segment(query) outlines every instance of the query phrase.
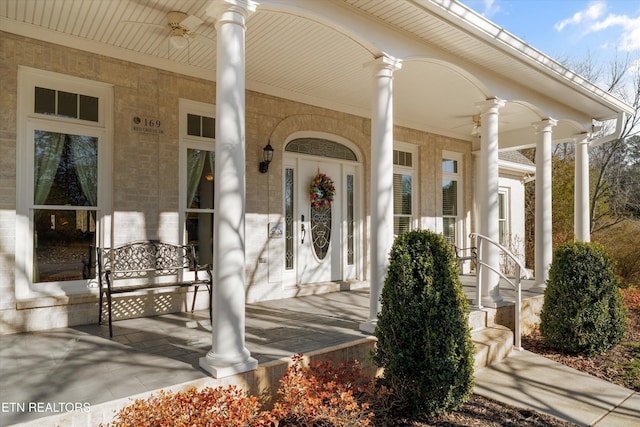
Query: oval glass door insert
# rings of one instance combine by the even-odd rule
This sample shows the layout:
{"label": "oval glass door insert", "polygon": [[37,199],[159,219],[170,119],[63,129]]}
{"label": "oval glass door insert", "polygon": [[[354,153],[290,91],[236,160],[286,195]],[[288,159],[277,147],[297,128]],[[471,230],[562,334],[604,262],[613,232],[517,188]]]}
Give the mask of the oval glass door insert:
{"label": "oval glass door insert", "polygon": [[326,206],[318,207],[311,204],[311,233],[313,248],[316,255],[319,260],[323,260],[326,256],[328,252],[331,236],[331,206]]}

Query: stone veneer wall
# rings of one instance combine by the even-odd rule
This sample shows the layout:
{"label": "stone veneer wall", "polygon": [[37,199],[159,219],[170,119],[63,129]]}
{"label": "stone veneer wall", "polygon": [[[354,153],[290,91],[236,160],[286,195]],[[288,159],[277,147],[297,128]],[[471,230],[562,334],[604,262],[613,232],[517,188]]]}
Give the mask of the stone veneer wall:
{"label": "stone veneer wall", "polygon": [[[21,65],[111,84],[114,92],[112,200],[114,243],[143,239],[179,240],[178,212],[178,156],[179,146],[178,123],[178,102],[180,98],[215,104],[215,83],[95,54],[6,33],[0,32],[0,90],[3,95],[0,99],[0,312],[0,334],[95,323],[97,319],[97,293],[17,302],[15,296],[16,178],[16,149],[17,69]],[[247,204],[246,232],[247,302],[294,296],[283,291],[280,279],[283,268],[283,240],[269,241],[267,237],[268,222],[282,221],[282,165],[284,145],[288,136],[294,131],[320,131],[341,136],[357,145],[362,154],[364,225],[364,242],[368,237],[370,147],[370,123],[368,119],[254,92],[248,92],[246,100],[246,176]],[[464,153],[464,189],[466,211],[471,212],[471,143],[397,126],[394,139],[419,146],[418,182],[420,186],[419,207],[421,228],[434,228],[441,209],[441,172],[440,161],[442,149]],[[183,310],[191,294],[163,295],[156,297],[142,296],[121,301],[117,312],[121,318]],[[136,133],[131,128],[131,118],[136,115],[160,118],[163,123],[164,135]],[[258,173],[258,164],[262,159],[262,150],[269,140],[276,151],[268,175]],[[363,281],[368,277],[368,257],[365,243]],[[199,298],[199,308],[206,308],[204,298]]]}

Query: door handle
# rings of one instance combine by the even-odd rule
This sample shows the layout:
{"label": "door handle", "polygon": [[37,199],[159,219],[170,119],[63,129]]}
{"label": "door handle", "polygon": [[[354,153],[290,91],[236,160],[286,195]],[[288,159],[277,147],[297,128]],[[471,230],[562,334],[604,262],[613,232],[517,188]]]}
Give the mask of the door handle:
{"label": "door handle", "polygon": [[306,235],[306,231],[304,221],[305,218],[303,213],[301,216],[301,244],[304,244],[304,240]]}

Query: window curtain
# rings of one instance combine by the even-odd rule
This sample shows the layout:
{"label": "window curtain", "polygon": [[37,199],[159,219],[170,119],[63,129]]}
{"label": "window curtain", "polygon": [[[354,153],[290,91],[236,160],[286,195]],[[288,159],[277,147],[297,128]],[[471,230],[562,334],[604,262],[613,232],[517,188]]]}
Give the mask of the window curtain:
{"label": "window curtain", "polygon": [[34,157],[34,205],[41,205],[45,203],[50,191],[57,172],[65,142],[66,135],[52,132],[40,131],[36,130],[34,137],[34,148],[35,152]]}
{"label": "window curtain", "polygon": [[[46,201],[57,173],[63,150],[65,144],[66,134],[36,130],[34,134],[34,205],[43,205]],[[38,237],[37,232],[34,227],[34,248],[33,279],[34,283],[39,281],[39,272],[36,254],[38,243]],[[38,218],[40,211],[36,210],[34,221]]]}
{"label": "window curtain", "polygon": [[97,174],[98,170],[97,159],[97,142],[96,138],[84,136],[70,135],[71,150],[74,157],[77,175],[83,192],[88,201],[90,206],[97,206]]}
{"label": "window curtain", "polygon": [[202,154],[202,150],[188,149],[187,152],[187,203],[186,207],[190,208],[194,200],[200,181],[206,160],[206,156]]}

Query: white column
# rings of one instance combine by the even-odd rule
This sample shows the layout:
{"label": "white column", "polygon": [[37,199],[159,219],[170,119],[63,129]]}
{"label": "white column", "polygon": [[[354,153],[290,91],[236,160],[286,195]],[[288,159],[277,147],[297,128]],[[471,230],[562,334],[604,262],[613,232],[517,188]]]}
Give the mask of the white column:
{"label": "white column", "polygon": [[[479,234],[484,235],[497,243],[499,239],[499,157],[498,153],[499,109],[505,105],[505,100],[490,99],[477,104],[481,114],[480,163],[478,185]],[[493,271],[488,268],[482,268],[478,280],[482,280],[482,305],[492,307],[499,305],[503,300],[500,295],[499,286],[500,277]],[[483,262],[499,270],[500,258],[499,250],[495,245],[484,242],[480,255]]]}
{"label": "white column", "polygon": [[590,242],[590,211],[589,207],[590,199],[589,174],[589,156],[588,152],[589,142],[586,134],[583,139],[577,140],[575,144],[575,178],[574,211],[574,221],[575,239],[584,242]]}
{"label": "white column", "polygon": [[200,361],[200,367],[218,378],[256,369],[258,364],[245,346],[245,128],[245,20],[247,15],[255,9],[255,2],[241,0],[228,1],[217,1],[208,9],[209,14],[216,17],[217,39],[216,112],[215,205],[217,209],[214,218],[214,265],[212,337],[212,348]]}
{"label": "white column", "polygon": [[551,157],[552,149],[552,128],[557,124],[556,120],[546,119],[539,122],[533,123],[536,133],[536,146],[535,161],[536,165],[535,200],[535,285],[532,289],[543,290],[546,286],[546,282],[553,255],[552,232],[552,161]]}
{"label": "white column", "polygon": [[371,131],[371,244],[370,312],[368,321],[359,327],[363,331],[373,333],[377,322],[377,315],[380,309],[380,304],[379,300],[386,276],[389,262],[388,258],[393,242],[393,126],[393,92],[392,88],[393,72],[401,67],[401,62],[393,58],[384,56],[377,59],[372,63],[373,73],[373,85]]}

